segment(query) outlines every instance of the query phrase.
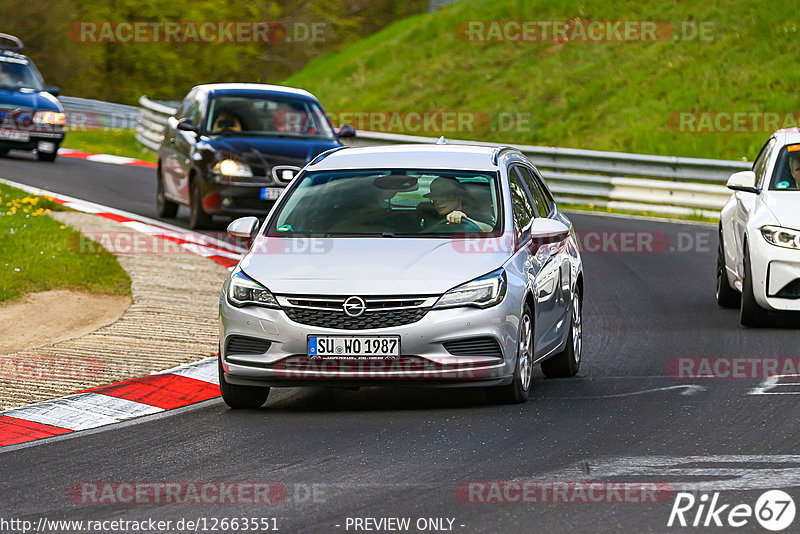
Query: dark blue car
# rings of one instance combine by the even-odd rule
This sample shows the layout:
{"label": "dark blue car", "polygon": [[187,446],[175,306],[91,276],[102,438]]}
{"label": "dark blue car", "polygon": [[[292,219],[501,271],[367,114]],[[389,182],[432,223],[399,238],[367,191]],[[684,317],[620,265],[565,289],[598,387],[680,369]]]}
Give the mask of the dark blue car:
{"label": "dark blue car", "polygon": [[255,84],[209,84],[194,87],[183,100],[174,116],[169,119],[159,151],[157,205],[159,217],[174,217],[180,204],[189,206],[191,228],[208,228],[214,215],[232,216],[253,215],[264,217],[289,182],[308,162],[324,151],[341,146],[339,138],[356,135],[352,126],[342,126],[337,134],[318,100],[306,91],[287,87]]}
{"label": "dark blue car", "polygon": [[0,34],[0,156],[5,156],[10,149],[31,151],[35,150],[38,159],[44,161],[55,161],[58,149],[65,136],[64,128],[65,116],[63,108],[56,98],[59,92],[57,88],[46,88],[42,77],[31,60],[20,53],[24,46],[18,38],[5,34]]}

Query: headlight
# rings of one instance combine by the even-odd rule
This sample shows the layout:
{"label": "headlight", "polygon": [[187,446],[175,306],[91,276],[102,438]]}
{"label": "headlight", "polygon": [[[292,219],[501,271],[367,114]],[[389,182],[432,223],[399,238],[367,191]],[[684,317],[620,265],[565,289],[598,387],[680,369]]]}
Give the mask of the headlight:
{"label": "headlight", "polygon": [[212,171],[216,174],[231,177],[235,177],[246,178],[254,176],[251,169],[246,163],[236,161],[232,159],[225,159],[215,164]]}
{"label": "headlight", "polygon": [[793,249],[800,249],[800,230],[791,229],[773,226],[765,226],[761,228],[761,232],[766,241],[776,246]]}
{"label": "headlight", "polygon": [[502,268],[452,289],[445,293],[435,304],[434,308],[444,308],[464,306],[473,306],[483,308],[495,305],[501,301],[505,295],[507,285],[505,272]]}
{"label": "headlight", "polygon": [[241,271],[237,271],[232,275],[228,291],[228,299],[231,304],[238,307],[249,305],[253,305],[274,308],[279,308],[278,302],[268,289],[247,276]]}
{"label": "headlight", "polygon": [[33,122],[36,124],[63,125],[65,122],[65,115],[64,113],[48,111],[39,111],[34,114],[33,118]]}

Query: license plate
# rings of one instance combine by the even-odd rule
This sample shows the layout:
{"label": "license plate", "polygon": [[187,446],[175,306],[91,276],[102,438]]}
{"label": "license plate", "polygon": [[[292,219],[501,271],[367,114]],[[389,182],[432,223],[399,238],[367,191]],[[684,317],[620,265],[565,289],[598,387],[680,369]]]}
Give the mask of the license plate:
{"label": "license plate", "polygon": [[400,356],[400,336],[308,336],[308,356],[312,358],[391,358]]}
{"label": "license plate", "polygon": [[29,133],[15,130],[4,129],[0,129],[0,139],[26,142],[30,139]]}
{"label": "license plate", "polygon": [[281,194],[284,188],[275,188],[265,187],[261,189],[260,194],[260,198],[266,200],[276,200]]}

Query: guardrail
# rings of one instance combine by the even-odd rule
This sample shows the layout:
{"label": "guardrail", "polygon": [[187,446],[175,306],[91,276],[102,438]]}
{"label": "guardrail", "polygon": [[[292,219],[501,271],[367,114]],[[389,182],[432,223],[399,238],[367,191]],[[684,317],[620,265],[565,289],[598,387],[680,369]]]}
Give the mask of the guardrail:
{"label": "guardrail", "polygon": [[[577,205],[662,214],[714,218],[718,217],[720,208],[728,201],[731,192],[723,185],[731,173],[750,169],[751,162],[647,155],[551,147],[516,145],[542,173],[559,202]],[[175,112],[175,108],[154,102],[143,96],[140,100],[139,120],[135,137],[144,145],[155,150],[162,139],[167,118]],[[345,140],[349,146],[374,146],[405,143],[434,144],[437,138],[363,131],[359,131],[357,137]],[[450,144],[480,144],[486,146],[503,146],[497,143],[455,140],[447,139]]]}
{"label": "guardrail", "polygon": [[131,129],[136,127],[139,107],[131,106],[91,99],[87,99],[67,96],[59,96],[58,98],[65,110],[70,116],[67,122],[67,127],[88,128],[123,129]]}

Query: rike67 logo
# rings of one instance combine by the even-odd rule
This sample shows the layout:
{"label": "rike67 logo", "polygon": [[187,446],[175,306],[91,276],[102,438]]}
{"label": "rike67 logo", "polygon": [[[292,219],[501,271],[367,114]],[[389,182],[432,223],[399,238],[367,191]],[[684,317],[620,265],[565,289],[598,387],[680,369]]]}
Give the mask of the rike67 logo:
{"label": "rike67 logo", "polygon": [[691,493],[680,492],[677,495],[670,514],[667,526],[694,527],[726,527],[739,528],[752,523],[753,519],[763,528],[775,532],[784,530],[793,523],[796,511],[795,504],[791,496],[780,490],[771,490],[762,494],[753,506],[744,503],[734,504],[721,501],[719,491],[711,495],[704,493],[697,497]]}

